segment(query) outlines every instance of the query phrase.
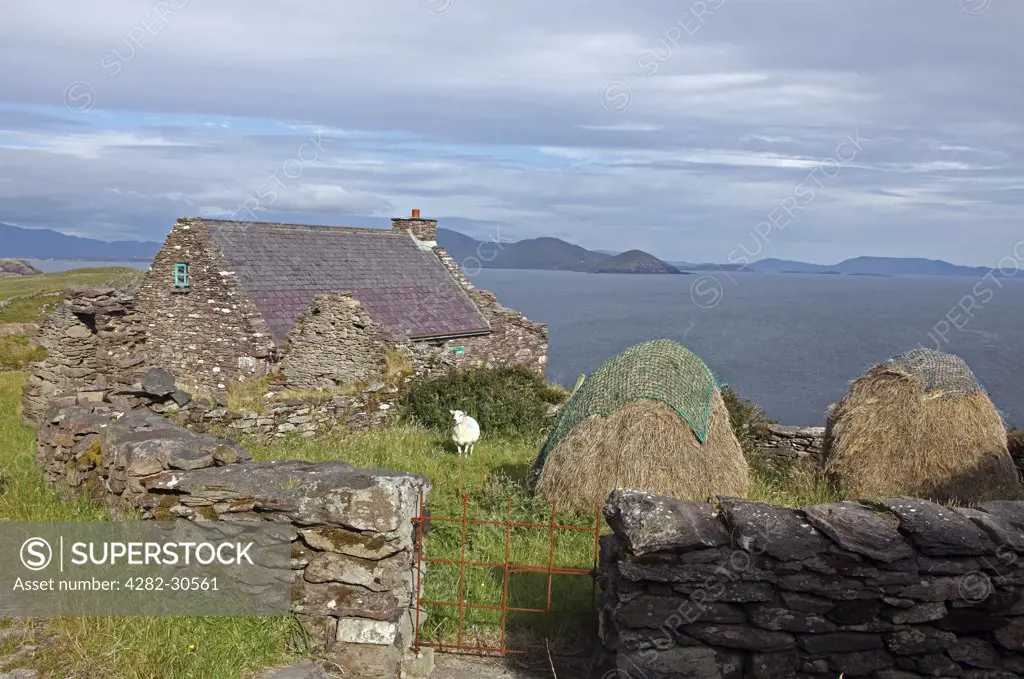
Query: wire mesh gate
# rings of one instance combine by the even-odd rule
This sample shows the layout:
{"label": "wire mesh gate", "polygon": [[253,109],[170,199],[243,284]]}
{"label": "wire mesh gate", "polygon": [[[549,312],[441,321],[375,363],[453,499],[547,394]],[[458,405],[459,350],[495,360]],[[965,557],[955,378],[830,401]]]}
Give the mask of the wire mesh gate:
{"label": "wire mesh gate", "polygon": [[[570,525],[559,523],[556,503],[552,502],[549,520],[543,523],[513,520],[512,499],[508,499],[504,520],[469,518],[469,498],[462,494],[462,515],[455,517],[433,517],[420,494],[418,515],[414,520],[416,537],[415,602],[415,639],[413,648],[432,647],[440,651],[486,654],[526,654],[539,649],[546,649],[549,655],[553,653],[550,643],[552,620],[557,617],[596,619],[597,597],[597,574],[601,527],[601,508],[596,506],[594,522],[589,525]],[[467,559],[467,547],[470,528],[475,527],[500,527],[504,533],[504,561],[494,561]],[[467,600],[467,568],[490,569],[501,574],[501,604],[475,603]],[[592,543],[591,568],[556,566],[556,537],[565,532],[586,537]],[[566,611],[555,608],[557,596],[553,585],[556,576],[572,576],[589,579],[589,604],[586,610]],[[512,560],[513,534],[524,530],[542,531],[547,539],[547,557],[545,563],[523,563]],[[456,601],[424,596],[425,583],[431,576],[425,574],[427,564],[458,568],[458,596]],[[458,558],[428,557],[425,541],[433,523],[459,525]],[[514,605],[510,600],[510,583],[513,575],[533,574],[547,580],[543,590],[543,607]],[[429,607],[457,610],[457,629],[453,640],[424,638],[421,622]],[[465,639],[465,614],[474,611],[486,611],[500,616],[497,626],[500,630],[496,640]],[[542,636],[529,635],[512,642],[507,629],[511,615],[543,616],[544,632]],[[577,645],[574,651],[560,655],[578,655],[586,652],[587,648]]]}

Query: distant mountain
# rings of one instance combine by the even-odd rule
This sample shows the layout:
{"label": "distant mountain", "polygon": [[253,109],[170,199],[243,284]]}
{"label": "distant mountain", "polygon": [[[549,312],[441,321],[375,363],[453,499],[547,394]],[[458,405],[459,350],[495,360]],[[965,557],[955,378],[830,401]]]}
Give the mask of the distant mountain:
{"label": "distant mountain", "polygon": [[770,258],[753,262],[746,267],[749,270],[759,272],[782,273],[822,273],[837,270],[834,266],[812,264],[798,261],[786,260]]}
{"label": "distant mountain", "polygon": [[110,242],[67,235],[51,229],[28,229],[0,222],[0,257],[28,258],[45,259],[49,258],[114,260],[151,259],[161,247],[160,243],[149,241],[114,241]]}
{"label": "distant mountain", "polygon": [[684,272],[717,271],[727,272],[732,271],[738,271],[744,268],[743,265],[737,264],[695,263],[680,261],[665,261]]}
{"label": "distant mountain", "polygon": [[473,262],[479,261],[479,266],[487,268],[561,270],[571,271],[588,271],[602,262],[612,259],[609,255],[592,251],[556,238],[545,237],[514,242],[496,242],[479,241],[456,231],[440,228],[438,232],[438,241],[456,261],[463,262],[475,258]]}
{"label": "distant mountain", "polygon": [[643,251],[634,249],[615,256],[603,262],[599,263],[590,270],[594,273],[658,274],[677,274],[681,273],[677,268]]}
{"label": "distant mountain", "polygon": [[599,249],[593,251],[598,253],[605,254],[606,254],[610,256],[615,256],[622,253],[618,252],[620,251],[604,250]]}
{"label": "distant mountain", "polygon": [[945,261],[919,258],[896,258],[863,256],[844,260],[832,268],[843,273],[886,275],[923,275],[946,276],[982,276],[989,272],[990,268],[982,267],[972,267],[955,265]]}
{"label": "distant mountain", "polygon": [[[847,259],[832,266],[772,258],[768,258],[746,264],[693,263],[682,261],[665,262],[645,252],[634,250],[615,255],[608,251],[592,251],[556,238],[541,238],[499,243],[483,242],[456,231],[438,228],[438,241],[458,261],[462,262],[472,257],[486,268],[564,270],[584,272],[606,271],[602,265],[647,273],[664,272],[662,266],[682,272],[721,271],[748,271],[766,273],[787,273],[865,275],[882,276],[890,275],[983,276],[993,270],[985,267],[958,266],[941,260],[864,256]],[[0,246],[0,256],[5,254]]]}
{"label": "distant mountain", "polygon": [[795,273],[826,273],[856,275],[886,275],[977,276],[983,276],[992,270],[985,267],[973,267],[956,265],[940,260],[932,260],[920,258],[903,258],[862,256],[844,260],[834,265],[820,265],[788,260],[766,259],[751,263],[747,269],[758,272]]}

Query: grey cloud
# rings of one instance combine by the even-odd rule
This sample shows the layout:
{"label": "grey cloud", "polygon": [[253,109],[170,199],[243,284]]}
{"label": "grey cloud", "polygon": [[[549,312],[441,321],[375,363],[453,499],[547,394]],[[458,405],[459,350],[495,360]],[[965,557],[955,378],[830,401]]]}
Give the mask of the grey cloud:
{"label": "grey cloud", "polygon": [[[1019,118],[1024,92],[1014,85],[1024,56],[1024,5],[994,1],[984,14],[969,15],[953,0],[830,2],[814,0],[724,0],[691,36],[678,28],[693,17],[692,4],[662,1],[456,2],[443,16],[430,15],[420,3],[310,2],[300,8],[262,0],[210,3],[165,0],[179,10],[154,23],[152,5],[106,0],[87,6],[40,0],[6,8],[0,38],[0,91],[9,105],[61,108],[72,83],[72,108],[93,97],[93,112],[75,117],[0,108],[0,220],[119,237],[160,237],[174,217],[197,209],[234,210],[290,158],[307,133],[267,134],[146,119],[146,113],[194,116],[250,116],[356,132],[401,132],[430,146],[342,135],[268,206],[268,217],[386,224],[386,215],[416,207],[453,218],[471,232],[502,223],[512,237],[559,235],[595,248],[647,247],[668,258],[720,260],[807,177],[808,168],[770,166],[769,154],[802,160],[830,158],[839,142],[856,129],[872,141],[765,250],[764,255],[828,261],[859,254],[914,254],[914,247],[965,264],[997,261],[1020,209],[1023,170]],[[618,115],[601,106],[601,89],[616,79],[628,84],[633,104]],[[26,144],[44,145],[78,134],[59,154]],[[94,137],[113,131],[138,136],[101,144]],[[100,118],[103,109],[136,114]],[[537,149],[566,150],[558,157]],[[677,46],[662,40],[678,33]]]}

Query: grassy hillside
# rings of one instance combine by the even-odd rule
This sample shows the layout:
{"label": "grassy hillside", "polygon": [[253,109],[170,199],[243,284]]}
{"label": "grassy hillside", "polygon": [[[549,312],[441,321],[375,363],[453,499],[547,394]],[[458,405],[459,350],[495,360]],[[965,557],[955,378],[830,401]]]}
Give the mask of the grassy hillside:
{"label": "grassy hillside", "polygon": [[93,267],[27,277],[0,278],[0,323],[31,322],[38,322],[62,300],[69,289],[82,286],[119,284],[123,285],[141,276],[141,271],[125,267]]}

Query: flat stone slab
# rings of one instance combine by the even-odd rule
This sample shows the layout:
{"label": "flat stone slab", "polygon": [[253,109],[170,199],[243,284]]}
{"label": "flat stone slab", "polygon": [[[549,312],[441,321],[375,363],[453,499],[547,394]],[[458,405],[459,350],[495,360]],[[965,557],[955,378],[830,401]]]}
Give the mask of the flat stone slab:
{"label": "flat stone slab", "polygon": [[968,518],[952,509],[918,498],[895,498],[885,501],[884,506],[899,518],[901,532],[908,534],[913,542],[924,554],[932,556],[947,556],[966,555],[973,556],[996,553],[996,546],[983,530]]}
{"label": "flat stone slab", "polygon": [[144,411],[135,411],[111,423],[105,428],[102,444],[104,464],[116,469],[127,468],[132,476],[147,476],[168,469],[189,470],[251,459],[249,453],[235,443],[222,441],[213,435],[195,433],[163,418]]}
{"label": "flat stone slab", "polygon": [[730,535],[710,504],[679,500],[655,495],[647,491],[626,489],[614,490],[603,510],[607,522],[634,556],[665,550],[692,550],[728,545],[731,541]]}
{"label": "flat stone slab", "polygon": [[881,515],[853,502],[841,502],[833,504],[814,505],[803,510],[809,522],[843,548],[869,557],[873,559],[888,563],[913,556],[913,550],[898,530],[899,522],[887,515]]}
{"label": "flat stone slab", "polygon": [[734,540],[746,551],[757,554],[766,553],[771,556],[785,561],[806,559],[828,550],[831,544],[813,525],[795,510],[771,506],[764,503],[724,498],[719,501],[731,528]]}
{"label": "flat stone slab", "polygon": [[330,525],[361,531],[392,533],[404,528],[411,532],[411,525],[405,526],[403,517],[413,516],[419,492],[430,490],[429,481],[422,475],[356,467],[344,462],[325,462],[284,461],[280,462],[255,462],[182,472],[166,472],[146,479],[144,486],[151,491],[173,492],[179,496],[184,504],[201,505],[233,500],[250,504],[254,510],[280,513],[299,526]]}
{"label": "flat stone slab", "polygon": [[141,385],[144,392],[153,396],[162,397],[170,395],[176,391],[175,380],[174,376],[165,370],[158,368],[151,368],[143,378]]}

